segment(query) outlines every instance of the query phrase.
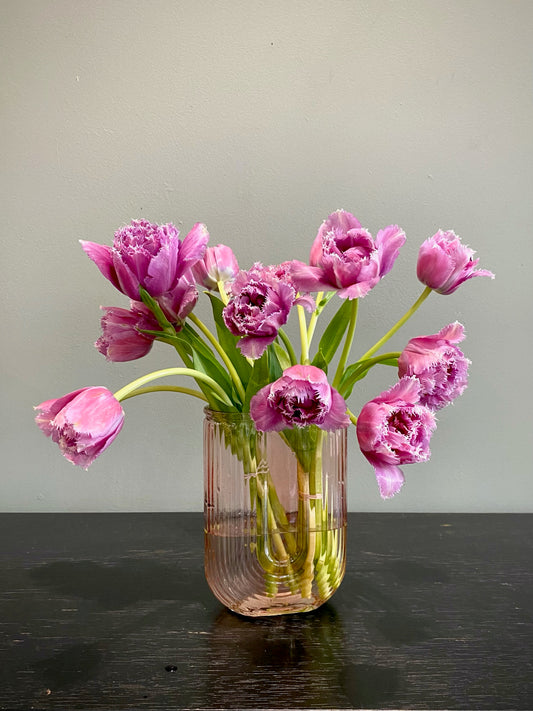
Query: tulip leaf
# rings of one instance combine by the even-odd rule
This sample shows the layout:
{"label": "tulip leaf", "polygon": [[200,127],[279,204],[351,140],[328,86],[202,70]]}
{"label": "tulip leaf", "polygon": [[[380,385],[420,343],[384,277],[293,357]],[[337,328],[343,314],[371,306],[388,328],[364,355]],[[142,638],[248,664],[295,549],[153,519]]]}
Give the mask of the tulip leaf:
{"label": "tulip leaf", "polygon": [[181,331],[177,334],[179,341],[182,333],[192,350],[193,352],[193,363],[195,368],[208,375],[214,380],[218,382],[231,399],[234,400],[233,385],[230,376],[214,355],[210,348],[204,342],[190,325],[186,323]]}
{"label": "tulip leaf", "polygon": [[320,340],[318,349],[326,363],[330,363],[336,352],[341,342],[350,321],[351,311],[351,300],[344,299],[336,314],[333,317],[324,332]]}
{"label": "tulip leaf", "polygon": [[382,364],[394,367],[398,366],[398,357],[385,357],[381,359],[379,357],[366,360],[360,361],[347,367],[341,379],[339,386],[339,393],[345,398],[350,396],[356,382],[364,378],[375,364]]}
{"label": "tulip leaf", "polygon": [[327,374],[328,370],[328,363],[325,358],[321,350],[319,349],[312,362],[312,365],[321,369]]}
{"label": "tulip leaf", "polygon": [[[274,347],[277,344],[271,344],[268,348],[269,377],[269,381],[272,382],[283,376],[283,372],[283,367],[282,367],[276,351]],[[281,348],[282,353],[286,354]]]}
{"label": "tulip leaf", "polygon": [[245,401],[243,411],[248,412],[251,398],[263,387],[270,381],[269,376],[268,350],[266,350],[259,359],[255,360],[250,379],[246,388]]}
{"label": "tulip leaf", "polygon": [[212,310],[217,332],[219,342],[222,347],[235,368],[245,389],[251,374],[252,367],[237,347],[239,338],[231,333],[226,326],[223,319],[222,313],[224,306],[223,302],[212,293],[206,292],[211,302]]}
{"label": "tulip leaf", "polygon": [[291,360],[286,350],[278,343],[274,342],[272,345],[273,350],[275,351],[275,355],[278,361],[281,371],[283,371],[292,366]]}

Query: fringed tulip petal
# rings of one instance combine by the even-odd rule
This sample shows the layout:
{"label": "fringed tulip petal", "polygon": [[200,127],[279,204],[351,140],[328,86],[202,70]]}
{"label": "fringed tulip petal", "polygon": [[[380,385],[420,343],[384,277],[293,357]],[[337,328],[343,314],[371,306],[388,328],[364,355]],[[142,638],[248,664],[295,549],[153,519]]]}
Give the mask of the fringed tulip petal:
{"label": "fringed tulip petal", "polygon": [[462,283],[476,276],[487,276],[494,279],[494,274],[487,270],[475,270],[479,260],[473,260],[474,251],[461,243],[460,238],[452,231],[444,231],[440,230],[422,244],[419,251],[417,263],[417,277],[422,283],[441,294],[448,295],[454,292]]}
{"label": "fringed tulip petal", "polygon": [[345,402],[338,392],[331,387],[324,372],[315,366],[305,365],[294,365],[283,371],[282,377],[260,390],[252,399],[250,405],[250,415],[254,421],[257,429],[261,431],[272,429],[297,428],[314,425],[326,430],[331,430],[347,427],[350,423]]}
{"label": "fringed tulip petal", "polygon": [[398,383],[369,402],[363,407],[357,420],[357,437],[361,451],[375,470],[382,495],[392,496],[401,487],[400,476],[396,470],[391,468],[399,465],[426,461],[430,456],[429,442],[436,425],[435,417],[432,411],[424,405],[419,404],[420,384],[415,377],[403,377]]}
{"label": "fringed tulip petal", "polygon": [[35,419],[44,434],[57,443],[63,455],[71,462],[86,469],[112,442],[121,430],[124,419],[124,413],[120,404],[109,390],[99,386],[82,388],[57,399],[46,401],[34,408],[40,412]]}

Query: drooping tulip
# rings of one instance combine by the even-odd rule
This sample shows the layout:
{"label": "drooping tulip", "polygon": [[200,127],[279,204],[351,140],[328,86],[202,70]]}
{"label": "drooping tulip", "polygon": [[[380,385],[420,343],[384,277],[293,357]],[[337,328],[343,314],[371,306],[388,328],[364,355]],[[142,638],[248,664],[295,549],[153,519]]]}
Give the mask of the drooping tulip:
{"label": "drooping tulip", "polygon": [[151,312],[143,303],[132,301],[129,309],[114,307],[101,307],[105,313],[101,320],[102,334],[95,343],[97,350],[105,356],[107,360],[114,362],[124,362],[134,360],[145,356],[151,349],[155,336],[142,333],[141,330],[160,330],[159,324]]}
{"label": "drooping tulip", "polygon": [[476,276],[486,276],[494,278],[494,274],[487,270],[479,270],[475,269],[480,259],[473,259],[474,251],[466,246],[462,245],[460,238],[452,231],[445,231],[439,230],[435,235],[423,242],[419,250],[417,265],[417,277],[422,283],[441,294],[448,295],[454,292],[462,283]]}
{"label": "drooping tulip", "polygon": [[108,389],[98,386],[83,388],[56,399],[47,400],[34,408],[39,412],[35,420],[40,429],[58,445],[63,455],[71,462],[86,469],[114,440],[123,426],[124,413],[120,404]]}
{"label": "drooping tulip", "polygon": [[404,377],[392,387],[364,405],[357,420],[357,437],[361,451],[374,468],[380,492],[382,498],[390,498],[400,490],[404,482],[404,476],[398,465],[427,461],[430,456],[429,442],[436,425],[435,416],[431,410],[419,402],[420,384],[415,377]]}
{"label": "drooping tulip", "polygon": [[345,401],[339,393],[329,385],[326,374],[319,368],[309,365],[294,365],[285,370],[280,378],[264,387],[250,400],[250,415],[259,431],[273,430],[277,431],[288,428],[316,425],[325,430],[345,428],[350,424]]}
{"label": "drooping tulip", "polygon": [[415,376],[421,384],[420,397],[420,403],[435,411],[441,409],[449,404],[467,388],[469,361],[455,344],[464,339],[464,327],[458,321],[447,326],[436,334],[414,338],[410,340],[398,359],[398,374],[400,378],[404,376]]}

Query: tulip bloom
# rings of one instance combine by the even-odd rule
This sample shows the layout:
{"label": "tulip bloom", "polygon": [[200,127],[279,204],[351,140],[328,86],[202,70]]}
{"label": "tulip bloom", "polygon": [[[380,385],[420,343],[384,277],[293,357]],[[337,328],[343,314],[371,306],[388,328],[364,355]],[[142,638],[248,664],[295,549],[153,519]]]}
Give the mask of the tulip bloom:
{"label": "tulip bloom", "polygon": [[216,290],[219,282],[225,282],[235,277],[239,270],[238,262],[231,248],[221,244],[212,247],[208,247],[205,252],[204,257],[195,264],[192,268],[193,274],[197,283],[210,290]]}
{"label": "tulip bloom", "polygon": [[46,401],[35,407],[40,412],[35,419],[40,429],[58,445],[62,453],[69,461],[86,469],[112,442],[121,430],[124,419],[124,413],[120,404],[109,390],[103,387],[86,387],[68,394],[60,398]]}
{"label": "tulip bloom", "polygon": [[130,225],[122,228],[115,233],[113,247],[81,240],[82,248],[103,274],[117,289],[134,300],[140,300],[139,290],[141,286],[154,298],[169,294],[177,287],[182,277],[186,276],[197,261],[203,257],[209,237],[206,227],[198,222],[183,240],[179,240],[179,232],[172,224],[156,225],[144,220],[133,220]]}
{"label": "tulip bloom", "polygon": [[297,298],[295,289],[289,279],[279,278],[279,267],[264,267],[257,262],[249,271],[241,271],[229,287],[230,299],[223,311],[223,317],[225,324],[231,333],[241,337],[237,345],[243,355],[255,359],[259,358],[267,347],[274,341],[280,328],[287,322],[290,311],[294,304],[302,304],[307,308],[314,308],[306,297]]}
{"label": "tulip bloom", "polygon": [[325,373],[317,367],[308,365],[294,365],[284,371],[282,377],[264,387],[250,400],[250,415],[259,431],[273,430],[278,431],[288,428],[316,425],[325,430],[345,428],[350,424],[345,401],[339,393],[329,385]]}
{"label": "tulip bloom", "polygon": [[411,339],[401,354],[398,361],[398,374],[400,378],[404,376],[415,376],[421,384],[420,397],[420,403],[435,411],[447,406],[466,389],[469,361],[455,344],[464,339],[464,327],[458,321],[447,326],[436,334]]}
{"label": "tulip bloom", "polygon": [[422,283],[441,294],[446,295],[453,293],[463,282],[477,276],[488,276],[494,279],[494,274],[487,270],[475,270],[480,259],[472,259],[475,252],[471,249],[461,244],[460,238],[452,231],[445,231],[439,230],[435,235],[423,242],[419,250],[417,265],[417,277]]}
{"label": "tulip bloom", "polygon": [[293,268],[293,279],[299,290],[311,292],[336,290],[341,298],[353,299],[365,296],[392,267],[405,240],[405,233],[396,224],[379,231],[374,241],[353,215],[343,210],[338,210],[327,218],[320,228],[311,248],[309,266],[300,262]]}
{"label": "tulip bloom", "polygon": [[430,456],[429,442],[436,425],[435,417],[432,411],[419,403],[420,383],[413,377],[404,377],[391,388],[364,405],[357,420],[357,437],[361,451],[374,468],[382,499],[390,498],[400,490],[404,482],[404,476],[398,465],[427,461]]}
{"label": "tulip bloom", "polygon": [[107,360],[114,362],[122,362],[134,360],[145,356],[151,349],[155,337],[141,333],[140,329],[149,330],[160,330],[159,324],[151,312],[143,303],[132,301],[130,310],[116,307],[101,307],[105,313],[101,320],[102,334],[95,343],[97,350],[105,356]]}

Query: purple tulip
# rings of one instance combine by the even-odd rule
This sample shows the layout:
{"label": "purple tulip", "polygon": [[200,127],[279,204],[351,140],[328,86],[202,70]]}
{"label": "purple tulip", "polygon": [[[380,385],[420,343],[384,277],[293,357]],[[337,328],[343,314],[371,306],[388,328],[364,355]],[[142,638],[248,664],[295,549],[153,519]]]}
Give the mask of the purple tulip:
{"label": "purple tulip", "polygon": [[205,288],[216,291],[218,282],[225,282],[234,278],[239,271],[239,267],[235,256],[231,248],[221,244],[212,247],[208,247],[205,252],[204,257],[195,264],[192,269],[196,282]]}
{"label": "purple tulip", "polygon": [[284,371],[282,377],[264,387],[250,400],[250,415],[259,431],[273,430],[277,431],[288,428],[316,425],[325,430],[333,430],[347,427],[350,423],[345,402],[341,395],[329,385],[325,373],[317,367],[308,365],[294,365]]}
{"label": "purple tulip", "polygon": [[58,445],[63,455],[71,462],[86,469],[112,442],[121,430],[124,419],[124,413],[120,404],[109,390],[103,387],[86,387],[68,394],[60,398],[46,401],[36,407],[39,413],[35,419],[40,429]]}
{"label": "purple tulip", "polygon": [[400,379],[404,376],[415,376],[419,381],[421,386],[420,395],[420,403],[435,411],[441,409],[449,404],[465,390],[467,386],[468,367],[470,362],[458,347],[454,345],[464,339],[464,327],[458,321],[445,327],[437,334],[414,338],[410,340],[400,356],[398,362],[398,372]]}
{"label": "purple tulip", "polygon": [[130,310],[114,307],[101,307],[105,313],[101,320],[102,334],[95,343],[97,350],[105,356],[107,360],[114,362],[122,362],[134,360],[145,356],[151,349],[155,337],[141,333],[139,329],[150,330],[160,330],[159,324],[149,309],[143,303],[132,301]]}
{"label": "purple tulip", "polygon": [[311,249],[309,266],[298,262],[293,269],[293,278],[299,290],[311,292],[336,290],[341,298],[353,299],[365,296],[392,267],[405,240],[405,234],[396,224],[379,231],[374,241],[353,215],[343,210],[338,210],[327,218],[320,228]]}
{"label": "purple tulip", "polygon": [[154,298],[166,295],[176,289],[182,277],[186,276],[197,261],[203,257],[209,237],[206,227],[198,222],[182,242],[179,238],[179,232],[172,224],[156,225],[144,220],[134,220],[130,225],[122,228],[115,233],[113,247],[81,240],[82,248],[95,263],[105,277],[120,291],[134,300],[140,300],[139,287],[143,287]]}
{"label": "purple tulip", "polygon": [[357,420],[357,437],[361,451],[374,468],[382,499],[390,498],[400,490],[404,482],[404,475],[397,465],[427,461],[430,456],[429,442],[436,425],[435,416],[429,408],[419,403],[420,384],[415,377],[404,377],[391,388],[364,405]]}
{"label": "purple tulip", "polygon": [[462,283],[471,278],[478,276],[488,276],[494,279],[494,274],[487,270],[475,270],[480,259],[472,259],[475,252],[471,249],[461,244],[460,238],[452,231],[445,231],[439,230],[435,235],[423,242],[419,250],[417,265],[417,277],[422,283],[441,294],[446,295],[453,293]]}
{"label": "purple tulip", "polygon": [[298,297],[289,277],[283,277],[284,271],[279,266],[265,267],[257,262],[249,271],[241,271],[229,287],[230,299],[223,311],[224,322],[231,333],[241,337],[237,345],[243,355],[255,359],[259,358],[267,347],[274,341],[280,328],[287,322],[290,311],[294,304],[302,304],[307,308],[314,308],[306,297]]}

